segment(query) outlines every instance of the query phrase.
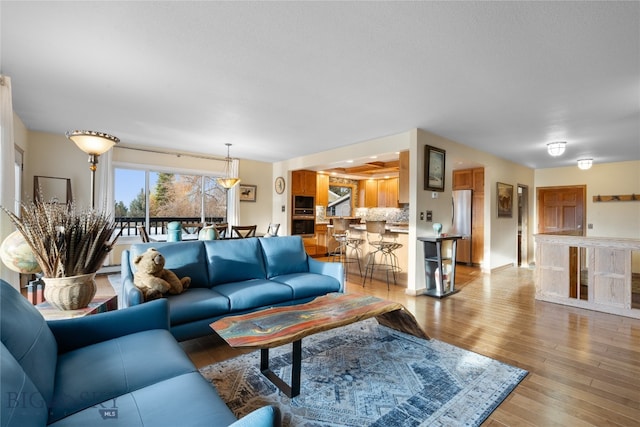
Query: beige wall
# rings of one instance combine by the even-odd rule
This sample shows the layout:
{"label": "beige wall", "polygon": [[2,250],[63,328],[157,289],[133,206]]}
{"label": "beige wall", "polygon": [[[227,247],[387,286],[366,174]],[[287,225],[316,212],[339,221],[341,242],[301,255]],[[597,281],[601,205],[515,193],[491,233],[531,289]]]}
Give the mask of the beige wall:
{"label": "beige wall", "polygon": [[616,202],[594,202],[592,197],[600,195],[625,195],[635,194],[640,196],[640,161],[623,162],[602,164],[595,163],[590,170],[583,171],[575,167],[541,169],[535,170],[535,179],[536,187],[542,187],[576,185],[586,185],[587,190],[586,211],[586,223],[594,225],[592,229],[587,228],[586,236],[633,238],[640,239],[640,201]]}
{"label": "beige wall", "polygon": [[[529,187],[529,218],[533,216],[533,204],[534,170],[458,143],[417,128],[411,148],[411,171],[412,181],[412,193],[415,189],[415,201],[411,199],[411,221],[415,224],[416,236],[433,234],[432,223],[419,220],[419,213],[428,209],[433,211],[433,221],[443,223],[443,232],[447,233],[451,228],[451,216],[452,170],[473,167],[483,167],[485,172],[484,232],[484,259],[481,268],[486,272],[505,266],[517,264],[517,235],[518,231],[517,212],[514,208],[513,218],[497,218],[496,181],[514,185],[514,196],[518,184]],[[423,189],[424,175],[424,150],[425,144],[446,150],[445,181],[445,191],[437,194],[437,198],[432,198],[432,192]],[[420,273],[424,257],[422,247],[417,245],[414,259],[415,271]],[[423,275],[417,273],[416,278],[415,291],[419,293],[425,286]],[[533,247],[531,242],[529,252],[533,261]]]}

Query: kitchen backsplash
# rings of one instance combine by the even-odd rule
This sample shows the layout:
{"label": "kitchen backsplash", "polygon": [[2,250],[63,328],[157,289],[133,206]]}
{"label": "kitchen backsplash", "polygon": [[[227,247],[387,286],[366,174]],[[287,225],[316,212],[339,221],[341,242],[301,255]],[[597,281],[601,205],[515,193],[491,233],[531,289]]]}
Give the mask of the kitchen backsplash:
{"label": "kitchen backsplash", "polygon": [[[389,223],[408,223],[409,219],[409,211],[408,206],[404,208],[356,208],[354,216],[360,218],[365,221],[368,220],[385,220]],[[326,211],[325,207],[318,205],[316,208],[316,221],[321,222],[327,222]]]}

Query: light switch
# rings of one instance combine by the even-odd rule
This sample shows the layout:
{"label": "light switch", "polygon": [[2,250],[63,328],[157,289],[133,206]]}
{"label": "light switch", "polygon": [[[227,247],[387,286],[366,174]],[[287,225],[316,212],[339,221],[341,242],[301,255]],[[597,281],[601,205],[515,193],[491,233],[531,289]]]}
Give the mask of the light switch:
{"label": "light switch", "polygon": [[424,212],[421,211],[420,214],[420,219],[421,221],[424,220]]}
{"label": "light switch", "polygon": [[281,207],[281,211],[284,212],[285,212],[285,205],[282,205]]}
{"label": "light switch", "polygon": [[432,222],[433,218],[432,215],[432,211],[428,210],[427,212],[426,210],[426,221],[428,222]]}

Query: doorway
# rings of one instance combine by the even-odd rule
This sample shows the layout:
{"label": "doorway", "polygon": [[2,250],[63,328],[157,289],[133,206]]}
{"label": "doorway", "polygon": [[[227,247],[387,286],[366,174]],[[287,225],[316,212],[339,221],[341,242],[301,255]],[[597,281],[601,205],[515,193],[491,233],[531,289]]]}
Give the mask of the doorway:
{"label": "doorway", "polygon": [[518,267],[529,267],[529,203],[528,186],[520,184],[517,185],[518,205],[518,227],[517,238],[518,242],[517,257],[517,263]]}

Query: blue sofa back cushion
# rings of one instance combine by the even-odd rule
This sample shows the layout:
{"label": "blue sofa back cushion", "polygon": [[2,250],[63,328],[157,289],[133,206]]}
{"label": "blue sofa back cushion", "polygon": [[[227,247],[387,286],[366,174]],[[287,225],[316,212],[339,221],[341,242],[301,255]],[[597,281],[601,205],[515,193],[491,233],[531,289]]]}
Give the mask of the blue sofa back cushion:
{"label": "blue sofa back cushion", "polygon": [[180,242],[154,242],[133,244],[130,249],[130,257],[131,267],[134,272],[136,268],[134,264],[135,257],[143,253],[150,247],[156,248],[165,258],[165,269],[171,270],[180,278],[187,276],[191,278],[191,283],[190,287],[195,288],[209,287],[209,281],[206,264],[206,255],[202,241],[182,241]]}
{"label": "blue sofa back cushion", "polygon": [[47,421],[48,410],[47,405],[42,396],[20,365],[6,347],[0,343],[0,376],[1,380],[0,417],[0,425],[5,426],[28,426],[35,425],[44,426]]}
{"label": "blue sofa back cushion", "polygon": [[301,236],[283,236],[275,238],[259,238],[260,243],[263,251],[267,275],[269,279],[277,276],[290,274],[307,272],[309,271],[307,257]]}
{"label": "blue sofa back cushion", "polygon": [[[47,404],[51,403],[54,387],[54,382],[57,360],[57,343],[45,320],[35,307],[22,296],[19,291],[3,280],[0,280],[0,339],[8,351],[19,364],[26,375],[41,394]],[[3,404],[7,393],[20,390],[6,390],[2,389]],[[2,358],[2,370],[4,375],[5,362]]]}
{"label": "blue sofa back cushion", "polygon": [[210,286],[213,286],[224,283],[237,282],[254,279],[266,279],[266,274],[261,249],[257,238],[247,238],[245,239],[235,239],[204,241],[208,265],[208,270],[210,281]]}

